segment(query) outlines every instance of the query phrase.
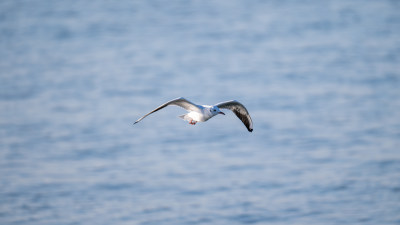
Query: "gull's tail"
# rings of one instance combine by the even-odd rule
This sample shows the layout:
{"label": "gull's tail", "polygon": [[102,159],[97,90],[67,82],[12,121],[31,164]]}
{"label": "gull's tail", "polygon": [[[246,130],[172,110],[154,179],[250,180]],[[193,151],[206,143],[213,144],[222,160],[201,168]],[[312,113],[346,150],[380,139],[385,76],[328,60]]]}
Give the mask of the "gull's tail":
{"label": "gull's tail", "polygon": [[179,117],[184,120],[189,121],[190,121],[193,119],[186,114],[182,115],[179,116]]}

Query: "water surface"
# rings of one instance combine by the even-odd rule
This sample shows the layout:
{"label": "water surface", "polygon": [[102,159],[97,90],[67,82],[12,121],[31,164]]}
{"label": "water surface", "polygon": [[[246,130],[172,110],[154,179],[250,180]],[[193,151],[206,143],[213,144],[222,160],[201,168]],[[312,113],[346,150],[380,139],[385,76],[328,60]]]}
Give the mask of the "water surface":
{"label": "water surface", "polygon": [[[400,4],[395,1],[185,1],[77,1],[5,1],[0,4],[0,223],[5,224],[248,224],[400,224],[400,51]],[[132,126],[134,120],[166,101],[181,96],[200,104],[211,104],[235,98],[246,105],[254,121],[254,131],[250,134],[232,112],[192,127],[177,117],[185,111],[171,106]]]}

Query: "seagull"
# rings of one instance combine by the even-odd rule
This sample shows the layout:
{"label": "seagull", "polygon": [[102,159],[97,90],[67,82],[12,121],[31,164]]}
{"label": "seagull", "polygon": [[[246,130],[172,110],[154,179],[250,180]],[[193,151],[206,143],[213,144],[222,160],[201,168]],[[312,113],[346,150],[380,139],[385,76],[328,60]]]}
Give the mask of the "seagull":
{"label": "seagull", "polygon": [[193,103],[182,97],[175,99],[171,100],[161,105],[152,111],[137,120],[134,124],[139,122],[149,115],[170,105],[173,105],[181,107],[188,111],[188,113],[180,116],[179,117],[184,120],[189,121],[189,124],[194,125],[198,122],[204,122],[215,116],[219,114],[225,115],[226,114],[219,109],[228,109],[232,111],[243,123],[246,127],[249,132],[253,132],[253,125],[252,120],[247,110],[244,105],[237,101],[233,100],[228,101],[219,103],[211,106],[209,105],[198,105]]}

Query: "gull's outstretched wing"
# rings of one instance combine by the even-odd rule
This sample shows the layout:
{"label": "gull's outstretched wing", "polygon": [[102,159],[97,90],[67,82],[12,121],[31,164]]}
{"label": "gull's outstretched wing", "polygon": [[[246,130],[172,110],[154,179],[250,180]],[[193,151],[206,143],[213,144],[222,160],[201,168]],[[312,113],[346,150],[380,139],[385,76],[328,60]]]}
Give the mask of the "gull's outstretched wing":
{"label": "gull's outstretched wing", "polygon": [[140,118],[135,122],[133,123],[135,124],[137,123],[149,115],[159,110],[164,108],[169,105],[174,105],[179,106],[187,110],[188,111],[194,111],[201,112],[201,107],[189,101],[182,97],[179,98],[175,99],[167,102],[163,104],[157,108]]}
{"label": "gull's outstretched wing", "polygon": [[253,125],[252,120],[247,110],[244,105],[243,105],[239,102],[235,100],[230,100],[232,101],[228,101],[216,104],[217,107],[221,109],[228,109],[234,112],[237,117],[241,120],[248,130],[250,132],[254,131],[253,130]]}

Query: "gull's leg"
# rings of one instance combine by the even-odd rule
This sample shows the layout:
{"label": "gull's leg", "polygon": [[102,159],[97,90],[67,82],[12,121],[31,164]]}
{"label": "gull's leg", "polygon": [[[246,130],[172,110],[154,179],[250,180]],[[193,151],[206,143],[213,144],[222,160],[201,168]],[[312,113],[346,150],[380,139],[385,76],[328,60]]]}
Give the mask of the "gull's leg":
{"label": "gull's leg", "polygon": [[189,123],[189,124],[194,125],[198,122],[196,121],[191,120]]}

